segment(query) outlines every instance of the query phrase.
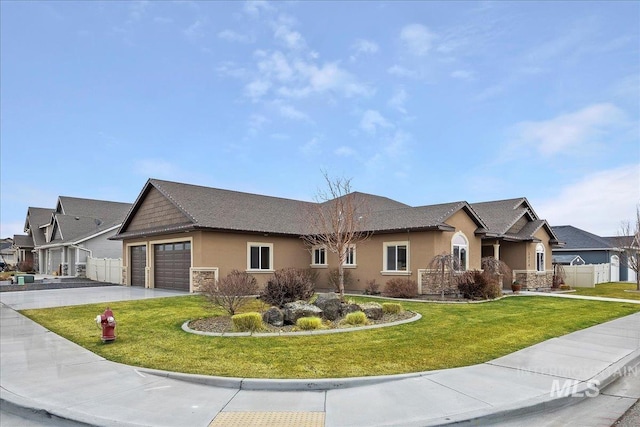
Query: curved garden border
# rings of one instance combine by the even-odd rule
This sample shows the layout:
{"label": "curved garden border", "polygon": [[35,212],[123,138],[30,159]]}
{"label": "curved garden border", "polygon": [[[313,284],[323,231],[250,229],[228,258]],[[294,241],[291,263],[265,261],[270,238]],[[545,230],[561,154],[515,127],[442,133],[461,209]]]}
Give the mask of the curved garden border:
{"label": "curved garden border", "polygon": [[396,326],[417,321],[422,318],[422,314],[413,312],[414,316],[410,318],[392,322],[348,328],[325,329],[308,331],[284,332],[253,333],[251,332],[226,332],[222,333],[199,331],[189,328],[188,324],[193,320],[188,320],[182,324],[182,329],[186,332],[199,335],[222,337],[271,337],[294,336],[301,336],[318,335],[353,332],[372,329]]}

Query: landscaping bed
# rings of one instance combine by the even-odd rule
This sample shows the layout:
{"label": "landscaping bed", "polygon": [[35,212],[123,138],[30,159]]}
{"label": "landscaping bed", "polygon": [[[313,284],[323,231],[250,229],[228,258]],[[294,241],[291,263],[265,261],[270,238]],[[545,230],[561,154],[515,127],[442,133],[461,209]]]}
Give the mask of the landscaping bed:
{"label": "landscaping bed", "polygon": [[[215,333],[228,333],[235,332],[231,318],[231,316],[218,316],[194,320],[188,323],[189,328],[197,331]],[[404,312],[395,314],[384,314],[382,319],[369,319],[369,325],[376,325],[390,323],[398,321],[410,319],[417,314],[409,311]],[[265,323],[264,328],[261,332],[269,333],[290,332],[299,332],[295,325],[291,325],[275,326]],[[347,329],[355,327],[339,321],[323,321],[323,329]]]}

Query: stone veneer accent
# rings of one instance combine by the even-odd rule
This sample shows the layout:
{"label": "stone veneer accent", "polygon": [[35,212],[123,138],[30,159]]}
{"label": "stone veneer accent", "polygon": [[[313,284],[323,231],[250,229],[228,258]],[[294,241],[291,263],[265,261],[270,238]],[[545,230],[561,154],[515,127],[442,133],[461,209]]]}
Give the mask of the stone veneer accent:
{"label": "stone veneer accent", "polygon": [[207,284],[215,283],[217,280],[218,272],[218,268],[192,268],[191,273],[193,288],[193,292],[197,292],[200,291],[201,287]]}
{"label": "stone veneer accent", "polygon": [[548,271],[542,272],[532,271],[514,270],[514,279],[518,281],[522,284],[522,289],[530,289],[551,288],[553,279],[553,271]]}
{"label": "stone veneer accent", "polygon": [[[440,283],[440,278],[441,272],[434,270],[422,270],[420,280],[421,278],[421,294],[441,294],[442,290]],[[458,294],[457,282],[456,284],[454,280],[452,284],[445,287],[444,292],[446,294]],[[445,272],[445,275],[451,274],[449,272]],[[453,274],[459,274],[458,272]]]}

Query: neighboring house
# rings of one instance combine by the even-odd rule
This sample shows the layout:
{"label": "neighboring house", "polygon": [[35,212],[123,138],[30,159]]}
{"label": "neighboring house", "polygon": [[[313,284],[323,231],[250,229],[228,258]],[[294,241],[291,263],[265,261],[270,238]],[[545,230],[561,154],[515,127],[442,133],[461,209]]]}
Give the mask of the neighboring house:
{"label": "neighboring house", "polygon": [[553,263],[555,264],[573,266],[585,265],[585,261],[578,255],[553,255]]}
{"label": "neighboring house", "polygon": [[559,239],[565,242],[565,247],[553,249],[554,255],[565,256],[579,256],[584,262],[584,264],[610,264],[610,274],[609,278],[613,282],[628,280],[628,273],[627,269],[620,269],[621,256],[623,251],[610,240],[570,225],[552,227]]}
{"label": "neighboring house", "polygon": [[[638,260],[640,256],[640,236],[627,236],[605,237],[603,238],[612,245],[621,249],[620,258],[620,281],[637,282],[637,273],[635,270],[638,266]],[[627,257],[633,257],[630,259]]]}
{"label": "neighboring house", "polygon": [[34,247],[33,238],[28,235],[14,235],[13,242],[14,249],[16,250],[17,261],[16,263],[19,269],[23,271],[31,271],[34,267],[34,255],[33,251]]}
{"label": "neighboring house", "polygon": [[[275,270],[288,267],[311,268],[318,272],[318,288],[328,287],[329,272],[337,267],[337,257],[322,246],[307,248],[300,237],[310,232],[304,215],[315,203],[251,194],[166,181],[149,179],[113,240],[122,240],[123,282],[128,285],[197,291],[203,283],[223,277],[235,269],[252,273],[262,285]],[[555,238],[549,227],[527,208],[529,213],[525,215],[518,206],[528,206],[526,199],[520,199],[519,205],[507,202],[498,213],[508,212],[507,222],[526,216],[515,229],[513,225],[503,232],[491,229],[473,207],[464,201],[430,206],[412,207],[384,197],[361,193],[353,193],[364,200],[372,212],[366,226],[372,237],[350,248],[344,267],[349,270],[352,281],[347,290],[362,291],[372,279],[383,285],[389,278],[400,277],[420,281],[419,270],[425,269],[434,256],[443,253],[453,254],[465,270],[480,269],[484,244],[494,249],[503,246],[502,251],[513,263],[525,282],[530,279],[533,287],[542,286],[552,262],[543,254],[550,254]],[[542,244],[543,256],[537,260],[541,263],[539,271],[527,261],[531,253],[536,254],[537,244]]]}
{"label": "neighboring house", "polygon": [[33,241],[34,267],[39,273],[69,276],[85,276],[86,260],[89,255],[95,258],[119,258],[121,254],[121,245],[108,239],[114,235],[132,205],[126,203],[60,196],[55,209],[29,208],[25,224],[25,230]]}
{"label": "neighboring house", "polygon": [[13,266],[18,263],[17,262],[16,252],[13,246],[13,239],[9,238],[4,239],[0,240],[0,267],[3,268]]}
{"label": "neighboring house", "polygon": [[505,262],[513,271],[513,279],[518,280],[524,287],[531,288],[549,287],[553,279],[552,249],[561,246],[561,241],[551,228],[547,221],[539,218],[526,198],[517,198],[504,200],[476,203],[471,204],[473,208],[487,225],[488,229],[482,240],[482,257],[492,256]]}

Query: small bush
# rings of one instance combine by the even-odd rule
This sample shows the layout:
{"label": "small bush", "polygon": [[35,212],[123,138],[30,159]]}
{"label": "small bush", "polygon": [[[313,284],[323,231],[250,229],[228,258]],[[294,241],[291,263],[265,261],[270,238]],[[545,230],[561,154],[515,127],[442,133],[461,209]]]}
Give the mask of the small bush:
{"label": "small bush", "polygon": [[501,288],[494,276],[478,271],[468,271],[458,278],[458,289],[463,296],[468,299],[494,299],[502,295]]}
{"label": "small bush", "polygon": [[240,332],[252,332],[259,331],[263,329],[262,318],[261,314],[256,312],[250,312],[248,313],[243,313],[234,315],[231,317],[233,325],[235,331]]}
{"label": "small bush", "polygon": [[373,279],[366,282],[366,286],[364,292],[365,295],[378,295],[382,292],[379,291],[380,285],[377,283],[375,279]]}
{"label": "small bush", "polygon": [[322,328],[322,319],[318,317],[301,317],[296,322],[296,327],[302,330],[316,330]]}
{"label": "small bush", "polygon": [[390,280],[386,283],[385,290],[385,294],[391,297],[400,298],[412,298],[417,296],[418,292],[417,282],[413,280],[409,279],[399,278],[395,278]]}
{"label": "small bush", "polygon": [[343,321],[345,324],[357,326],[366,325],[368,324],[368,320],[364,312],[360,311],[358,311],[347,314]]}
{"label": "small bush", "polygon": [[560,290],[570,290],[571,288],[571,286],[564,284],[559,286]]}
{"label": "small bush", "polygon": [[276,271],[268,281],[261,294],[260,297],[265,303],[282,308],[284,304],[300,300],[307,301],[314,295],[314,283],[310,274],[307,270],[303,270],[292,268],[288,268]]}
{"label": "small bush", "polygon": [[382,308],[384,313],[387,314],[398,314],[402,312],[403,310],[402,305],[398,303],[382,303]]}
{"label": "small bush", "polygon": [[257,282],[255,278],[247,273],[236,270],[232,270],[228,275],[217,282],[213,281],[208,282],[201,286],[200,291],[209,301],[214,307],[218,307],[224,310],[230,315],[234,315],[240,308],[252,299],[247,296],[257,294],[258,290]]}

